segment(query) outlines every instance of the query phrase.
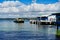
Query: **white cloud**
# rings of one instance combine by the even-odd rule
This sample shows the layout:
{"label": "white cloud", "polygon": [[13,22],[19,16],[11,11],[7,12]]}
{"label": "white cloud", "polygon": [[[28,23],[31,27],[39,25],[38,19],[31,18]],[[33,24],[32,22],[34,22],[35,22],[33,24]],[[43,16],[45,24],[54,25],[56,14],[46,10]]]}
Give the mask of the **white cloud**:
{"label": "white cloud", "polygon": [[[59,10],[60,5],[59,3],[49,4],[35,4],[37,3],[33,4],[35,9],[36,10],[45,12],[43,11],[55,11],[56,13],[56,11],[60,10],[60,8]],[[32,7],[31,9],[33,9]],[[32,6],[32,5],[31,4],[31,6]]]}
{"label": "white cloud", "polygon": [[11,12],[19,12],[25,8],[21,8],[25,5],[24,4],[18,1],[6,1],[2,3],[0,3],[0,12],[10,13]]}
{"label": "white cloud", "polygon": [[1,3],[1,7],[14,7],[23,5],[24,4],[18,1],[3,1],[5,2]]}
{"label": "white cloud", "polygon": [[34,3],[30,5],[26,5],[18,1],[6,1],[2,3],[0,3],[0,13],[4,12],[5,13],[16,12],[17,13],[25,11],[34,11],[32,10],[37,11],[39,11],[44,13],[45,12],[59,12],[60,10],[60,2],[59,2],[52,4],[40,4]]}

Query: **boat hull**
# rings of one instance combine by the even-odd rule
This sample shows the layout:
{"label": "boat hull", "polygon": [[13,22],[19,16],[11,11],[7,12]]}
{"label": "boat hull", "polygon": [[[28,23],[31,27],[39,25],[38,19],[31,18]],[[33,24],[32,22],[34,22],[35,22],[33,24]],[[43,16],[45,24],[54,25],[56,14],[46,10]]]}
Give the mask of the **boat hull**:
{"label": "boat hull", "polygon": [[24,23],[24,21],[13,21],[16,23]]}

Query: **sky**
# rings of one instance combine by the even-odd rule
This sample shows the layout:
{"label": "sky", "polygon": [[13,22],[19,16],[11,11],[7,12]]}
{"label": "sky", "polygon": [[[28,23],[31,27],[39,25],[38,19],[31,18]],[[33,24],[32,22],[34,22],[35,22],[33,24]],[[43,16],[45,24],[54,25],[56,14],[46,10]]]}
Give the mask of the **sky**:
{"label": "sky", "polygon": [[[43,4],[55,3],[59,1],[57,0],[36,0],[36,3]],[[32,2],[32,0],[16,0],[19,1],[25,4],[31,4]],[[5,1],[17,1],[15,0],[0,0],[0,4],[1,3]]]}
{"label": "sky", "polygon": [[[48,15],[48,14],[56,12],[60,12],[60,4],[59,0],[36,0],[33,4],[33,0],[16,0],[18,1],[14,0],[0,0],[0,14],[4,13],[8,13],[4,15],[10,14],[14,14],[14,13],[18,14],[18,13],[21,15],[31,15],[29,16],[33,15],[37,15],[44,14]],[[33,12],[34,10],[34,14]],[[1,18],[1,14],[0,16]],[[7,17],[6,15],[5,17]],[[19,16],[20,15],[18,15],[18,16]],[[9,17],[10,17],[10,16],[9,15]]]}

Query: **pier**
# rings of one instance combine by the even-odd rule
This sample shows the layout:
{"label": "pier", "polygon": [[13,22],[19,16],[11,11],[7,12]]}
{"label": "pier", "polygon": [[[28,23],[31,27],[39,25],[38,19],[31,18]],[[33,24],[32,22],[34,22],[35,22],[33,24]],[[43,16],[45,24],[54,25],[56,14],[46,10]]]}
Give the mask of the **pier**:
{"label": "pier", "polygon": [[37,20],[31,20],[31,23],[35,24],[39,23],[41,25],[60,25],[60,13],[51,13],[53,14],[46,16],[48,17],[43,16],[41,17],[37,17]]}

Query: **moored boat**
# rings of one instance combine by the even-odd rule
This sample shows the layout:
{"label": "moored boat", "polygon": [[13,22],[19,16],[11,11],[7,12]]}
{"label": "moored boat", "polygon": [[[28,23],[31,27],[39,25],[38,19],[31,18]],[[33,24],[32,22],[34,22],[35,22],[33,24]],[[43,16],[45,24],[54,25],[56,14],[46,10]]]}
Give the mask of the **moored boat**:
{"label": "moored boat", "polygon": [[17,18],[13,21],[16,23],[24,23],[24,20],[21,18]]}

